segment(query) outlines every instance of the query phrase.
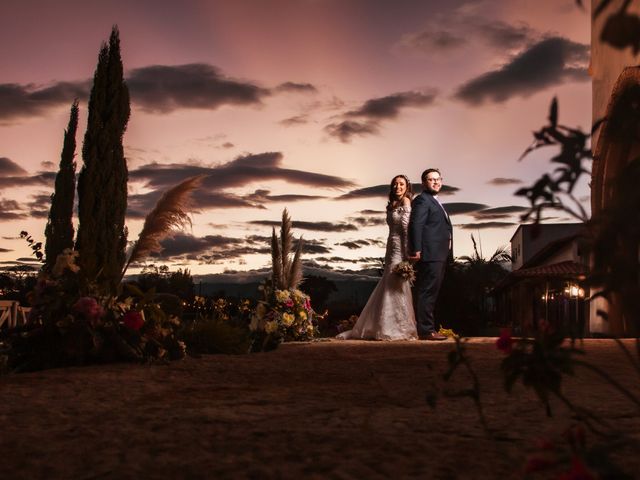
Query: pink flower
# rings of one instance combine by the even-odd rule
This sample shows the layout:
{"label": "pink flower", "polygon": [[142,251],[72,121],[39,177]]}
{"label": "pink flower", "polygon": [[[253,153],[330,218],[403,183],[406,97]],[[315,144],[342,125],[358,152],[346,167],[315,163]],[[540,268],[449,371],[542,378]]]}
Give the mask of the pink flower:
{"label": "pink flower", "polygon": [[293,300],[289,299],[285,302],[285,304],[286,306],[291,308],[292,306],[293,308],[294,304]]}
{"label": "pink flower", "polygon": [[103,316],[103,309],[98,303],[96,299],[92,297],[81,297],[73,306],[73,310],[83,315],[87,320],[92,321],[96,320]]}
{"label": "pink flower", "polygon": [[122,320],[125,326],[135,331],[140,330],[144,323],[141,313],[137,311],[132,310],[127,312],[127,313],[123,315]]}
{"label": "pink flower", "polygon": [[311,306],[310,299],[307,297],[305,300],[304,304],[304,308],[308,311],[311,311]]}
{"label": "pink flower", "polygon": [[501,351],[506,354],[510,354],[512,351],[513,342],[513,338],[511,337],[511,333],[509,328],[503,328],[500,333],[500,337],[497,339],[496,344],[497,349]]}

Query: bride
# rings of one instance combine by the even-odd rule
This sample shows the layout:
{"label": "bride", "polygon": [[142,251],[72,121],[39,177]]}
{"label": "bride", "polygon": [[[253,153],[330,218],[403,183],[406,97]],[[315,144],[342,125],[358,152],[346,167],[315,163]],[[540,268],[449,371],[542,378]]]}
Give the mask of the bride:
{"label": "bride", "polygon": [[372,293],[352,330],[346,331],[336,337],[340,339],[403,340],[413,340],[418,338],[410,284],[399,275],[392,271],[396,265],[407,258],[408,227],[411,209],[411,185],[406,176],[398,175],[391,180],[386,216],[389,232],[386,249],[384,271],[382,277]]}

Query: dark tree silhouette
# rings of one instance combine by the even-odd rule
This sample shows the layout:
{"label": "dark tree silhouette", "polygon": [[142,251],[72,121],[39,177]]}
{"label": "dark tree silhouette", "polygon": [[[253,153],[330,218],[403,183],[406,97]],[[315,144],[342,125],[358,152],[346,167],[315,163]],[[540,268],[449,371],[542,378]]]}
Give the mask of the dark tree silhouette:
{"label": "dark tree silhouette", "polygon": [[326,307],[327,300],[328,300],[331,293],[337,291],[336,283],[322,276],[310,275],[305,277],[300,286],[301,290],[309,295],[312,301],[312,304],[315,310],[322,312]]}
{"label": "dark tree silhouette", "polygon": [[75,190],[75,180],[76,164],[74,160],[76,147],[76,135],[78,120],[78,102],[76,99],[72,104],[68,126],[65,132],[59,170],[56,176],[54,192],[51,197],[51,204],[48,221],[45,230],[45,270],[51,270],[55,264],[57,256],[65,249],[73,247],[74,230],[72,221]]}
{"label": "dark tree silhouette", "polygon": [[114,25],[108,45],[102,44],[89,102],[87,128],[84,140],[82,156],[84,164],[78,180],[79,214],[79,224],[76,246],[80,254],[79,262],[83,278],[89,282],[95,282],[98,291],[112,294],[116,291],[125,260],[127,232],[124,222],[127,203],[127,185],[128,173],[122,142],[130,114],[129,91],[124,81],[118,29]]}

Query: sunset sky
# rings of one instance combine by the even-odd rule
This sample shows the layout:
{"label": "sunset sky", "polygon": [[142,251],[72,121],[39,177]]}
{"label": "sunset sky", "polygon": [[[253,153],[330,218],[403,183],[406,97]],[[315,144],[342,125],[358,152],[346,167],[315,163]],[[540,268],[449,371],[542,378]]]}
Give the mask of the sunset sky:
{"label": "sunset sky", "polygon": [[[550,150],[516,161],[532,139],[531,133],[545,123],[551,98],[558,97],[561,123],[588,131],[591,124],[591,83],[588,75],[590,31],[589,13],[578,8],[574,0],[182,0],[45,1],[25,0],[0,4],[0,219],[1,225],[0,260],[4,266],[33,259],[26,243],[17,236],[23,229],[42,241],[71,102],[80,99],[77,159],[79,172],[89,92],[99,49],[114,24],[119,26],[123,59],[133,110],[124,141],[129,170],[129,240],[136,239],[144,219],[161,193],[183,179],[198,174],[208,175],[196,197],[199,213],[193,215],[193,227],[166,242],[164,253],[150,262],[190,268],[194,275],[268,267],[268,238],[286,206],[294,221],[294,233],[306,239],[305,259],[320,266],[358,270],[384,256],[384,210],[389,180],[400,172],[411,178],[418,193],[420,172],[430,166],[440,167],[448,189],[441,199],[454,219],[455,256],[471,254],[471,234],[480,239],[485,257],[510,241],[526,203],[512,194],[549,169]],[[584,183],[576,194],[588,205],[588,187]],[[559,215],[546,221],[571,221]]]}

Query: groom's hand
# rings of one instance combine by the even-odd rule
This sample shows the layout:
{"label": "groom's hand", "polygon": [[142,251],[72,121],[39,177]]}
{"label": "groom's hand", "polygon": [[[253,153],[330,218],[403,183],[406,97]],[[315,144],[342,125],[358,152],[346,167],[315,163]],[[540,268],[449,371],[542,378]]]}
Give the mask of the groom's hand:
{"label": "groom's hand", "polygon": [[409,255],[408,258],[409,261],[416,262],[420,260],[420,253],[422,252],[417,252],[412,255]]}

